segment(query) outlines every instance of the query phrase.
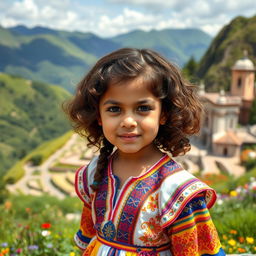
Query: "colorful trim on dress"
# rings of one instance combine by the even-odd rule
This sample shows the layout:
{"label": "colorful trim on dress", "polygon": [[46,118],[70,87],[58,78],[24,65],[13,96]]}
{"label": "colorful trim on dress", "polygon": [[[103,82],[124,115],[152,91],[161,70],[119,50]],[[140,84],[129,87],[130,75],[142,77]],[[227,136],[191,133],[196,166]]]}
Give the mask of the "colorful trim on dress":
{"label": "colorful trim on dress", "polygon": [[134,246],[123,243],[119,243],[115,241],[108,241],[103,238],[99,236],[97,236],[97,238],[101,243],[110,247],[118,249],[118,250],[122,250],[132,252],[155,252],[155,253],[168,250],[170,249],[170,244],[166,244],[160,247],[146,247]]}
{"label": "colorful trim on dress", "polygon": [[[170,190],[169,200],[166,201],[162,209],[161,214],[161,219],[162,227],[164,228],[168,226],[174,222],[182,211],[186,204],[197,195],[202,192],[206,193],[205,199],[208,200],[207,207],[210,208],[214,203],[216,199],[216,195],[215,191],[186,171],[185,170],[173,174],[166,182]],[[177,184],[177,180],[179,180],[179,184]]]}

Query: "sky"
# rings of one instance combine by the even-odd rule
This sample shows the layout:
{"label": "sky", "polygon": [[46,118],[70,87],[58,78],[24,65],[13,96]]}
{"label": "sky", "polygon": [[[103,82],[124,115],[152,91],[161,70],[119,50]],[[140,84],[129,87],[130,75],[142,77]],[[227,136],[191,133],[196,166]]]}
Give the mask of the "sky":
{"label": "sky", "polygon": [[4,27],[10,27],[18,25],[25,25],[28,27],[33,27],[38,25],[60,30],[73,31],[91,32],[101,37],[110,37],[137,29],[141,29],[147,31],[154,29],[160,30],[170,28],[199,28],[214,37],[223,26],[228,24],[232,19],[239,15],[249,17],[256,15],[256,5],[255,0],[174,0],[53,0],[49,1],[41,0],[0,0],[0,25]]}

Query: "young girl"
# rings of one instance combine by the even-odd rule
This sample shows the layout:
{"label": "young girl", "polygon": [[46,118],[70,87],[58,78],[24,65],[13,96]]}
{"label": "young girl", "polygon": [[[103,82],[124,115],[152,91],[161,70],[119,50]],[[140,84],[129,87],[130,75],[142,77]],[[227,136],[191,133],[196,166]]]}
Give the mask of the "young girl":
{"label": "young girl", "polygon": [[94,158],[89,165],[81,168],[77,171],[75,186],[77,194],[84,204],[81,220],[81,226],[75,237],[76,244],[83,250],[83,255],[114,255],[127,256],[144,255],[175,256],[224,255],[217,233],[208,210],[214,203],[216,199],[215,191],[186,171],[168,155],[177,156],[185,153],[190,150],[188,136],[197,133],[199,129],[202,109],[193,87],[182,78],[177,68],[154,51],[124,48],[116,51],[100,59],[91,70],[79,84],[74,99],[65,107],[74,124],[75,130],[87,138],[89,146],[96,146],[101,149],[99,156]]}

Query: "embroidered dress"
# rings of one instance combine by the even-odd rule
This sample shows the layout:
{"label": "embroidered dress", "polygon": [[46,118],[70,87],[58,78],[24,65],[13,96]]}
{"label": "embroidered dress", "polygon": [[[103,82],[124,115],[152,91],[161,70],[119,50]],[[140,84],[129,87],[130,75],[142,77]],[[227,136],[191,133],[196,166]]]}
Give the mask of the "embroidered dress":
{"label": "embroidered dress", "polygon": [[213,205],[216,199],[215,191],[186,171],[166,154],[143,175],[136,177],[130,177],[120,189],[119,181],[112,171],[112,157],[110,157],[109,164],[105,171],[104,177],[97,192],[92,191],[90,186],[93,182],[97,158],[93,159],[89,166],[80,168],[77,172],[75,186],[77,194],[84,204],[79,231],[75,234],[75,240],[78,246],[85,251],[82,255],[95,255],[106,256],[110,255],[129,256],[143,255],[148,256],[189,256],[226,255],[223,251],[215,228],[210,217],[208,209]]}

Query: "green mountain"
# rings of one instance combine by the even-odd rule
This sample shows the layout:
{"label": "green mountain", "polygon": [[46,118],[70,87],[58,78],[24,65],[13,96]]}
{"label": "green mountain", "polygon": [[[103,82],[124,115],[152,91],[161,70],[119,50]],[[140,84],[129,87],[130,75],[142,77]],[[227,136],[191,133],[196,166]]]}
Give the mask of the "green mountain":
{"label": "green mountain", "polygon": [[168,58],[181,66],[192,56],[197,60],[201,58],[211,41],[211,37],[207,34],[200,30],[196,29],[165,29],[163,30],[152,30],[147,32],[140,30],[136,30],[129,33],[120,35],[112,38],[113,41],[118,43],[125,47],[151,48],[159,52]]}
{"label": "green mountain", "polygon": [[246,50],[248,51],[248,57],[252,60],[255,65],[256,61],[256,35],[255,31],[256,27],[256,16],[249,18],[241,17],[241,16],[234,19],[227,25],[222,28],[222,29],[214,39],[203,57],[199,64],[198,72],[198,76],[203,79],[207,90],[210,91],[217,91],[221,88],[228,90],[230,85],[231,75],[231,68],[237,60],[243,58],[243,51]]}
{"label": "green mountain", "polygon": [[71,128],[61,109],[61,103],[71,95],[68,92],[60,87],[28,80],[21,78],[0,73],[0,100],[1,104],[0,113],[0,175],[2,175],[19,159],[23,157],[31,150],[40,144],[45,141],[59,136]]}
{"label": "green mountain", "polygon": [[[0,28],[0,53],[1,59],[0,66],[0,70],[7,73],[17,75],[33,80],[37,80],[60,85],[69,91],[73,91],[76,84],[84,73],[96,61],[100,54],[104,54],[117,48],[116,44],[103,39],[98,38],[90,33],[86,33],[58,31],[37,27],[33,29],[29,29],[23,26],[13,28],[9,29]],[[96,51],[99,55],[95,54]]]}
{"label": "green mountain", "polygon": [[0,71],[10,74],[17,75],[30,79],[60,85],[69,91],[73,91],[76,84],[84,74],[96,61],[100,57],[116,49],[128,46],[141,48],[145,47],[152,48],[158,51],[181,66],[193,55],[198,60],[207,48],[211,40],[210,36],[199,30],[191,29],[164,30],[160,31],[153,30],[149,32],[140,31],[136,31],[118,36],[113,38],[101,38],[91,33],[72,32],[60,31],[42,27],[36,27],[31,29],[23,26],[19,26],[7,29],[0,27]]}

